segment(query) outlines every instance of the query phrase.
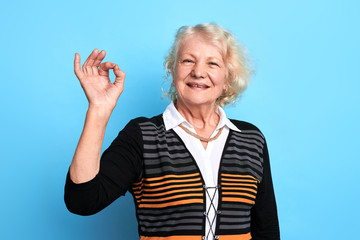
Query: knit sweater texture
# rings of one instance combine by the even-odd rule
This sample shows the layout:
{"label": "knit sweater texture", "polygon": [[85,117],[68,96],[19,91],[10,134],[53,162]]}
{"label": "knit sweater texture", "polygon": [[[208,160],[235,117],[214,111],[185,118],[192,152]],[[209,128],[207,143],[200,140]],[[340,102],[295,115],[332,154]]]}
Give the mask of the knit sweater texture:
{"label": "knit sweater texture", "polygon": [[[80,184],[73,183],[68,175],[65,190],[65,201],[68,208],[71,212],[82,215],[94,214],[107,206],[116,199],[128,191],[133,195],[136,209],[140,239],[145,240],[195,240],[206,239],[205,229],[206,213],[206,186],[196,163],[180,138],[173,130],[166,131],[161,115],[149,119],[145,118],[138,118],[131,121],[119,134],[108,149],[104,151],[101,160],[100,171],[96,177],[88,182]],[[219,202],[217,213],[215,239],[230,240],[245,240],[280,239],[276,205],[271,176],[268,151],[265,139],[261,132],[254,125],[241,121],[231,120],[242,132],[230,131],[223,152],[219,168],[218,179]]]}

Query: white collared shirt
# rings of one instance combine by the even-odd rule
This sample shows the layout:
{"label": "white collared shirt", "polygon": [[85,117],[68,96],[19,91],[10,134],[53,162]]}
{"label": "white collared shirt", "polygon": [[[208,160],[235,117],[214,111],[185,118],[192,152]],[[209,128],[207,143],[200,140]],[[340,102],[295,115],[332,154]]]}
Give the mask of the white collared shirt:
{"label": "white collared shirt", "polygon": [[[181,128],[178,126],[181,124],[196,134],[196,132],[194,128],[177,110],[174,104],[172,102],[166,109],[163,114],[163,118],[166,131],[172,129],[174,130],[183,141],[185,145],[195,160],[200,170],[202,176],[207,187],[216,187],[218,184],[218,175],[220,162],[222,154],[230,129],[236,131],[241,132],[226,116],[224,110],[219,106],[217,112],[220,116],[220,120],[216,128],[211,137],[214,137],[218,132],[220,128],[225,127],[218,138],[208,143],[205,150],[200,140],[187,133]],[[215,210],[211,207],[210,209],[210,198],[207,194],[206,199],[206,211],[211,221],[215,216]],[[216,191],[213,203],[216,210],[218,205],[218,191]],[[206,221],[206,234],[209,231],[210,225],[208,221]],[[208,189],[211,196],[213,196],[215,190],[211,189]],[[215,232],[216,223],[212,227],[212,231]],[[209,239],[213,239],[213,237]]]}

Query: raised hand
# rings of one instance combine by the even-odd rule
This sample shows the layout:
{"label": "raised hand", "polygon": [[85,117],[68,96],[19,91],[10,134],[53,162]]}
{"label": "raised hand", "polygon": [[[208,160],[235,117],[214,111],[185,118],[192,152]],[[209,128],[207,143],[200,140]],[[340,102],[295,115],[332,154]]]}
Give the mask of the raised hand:
{"label": "raised hand", "polygon": [[[125,73],[114,63],[108,62],[101,63],[105,57],[106,53],[103,49],[100,53],[98,49],[95,49],[89,56],[81,68],[81,61],[80,56],[77,52],[75,55],[74,66],[74,70],[76,75],[79,80],[82,87],[89,102],[89,107],[93,106],[108,109],[112,111],[116,105],[117,101],[123,90],[125,77]],[[109,70],[112,68],[116,78],[113,84],[109,77]]]}

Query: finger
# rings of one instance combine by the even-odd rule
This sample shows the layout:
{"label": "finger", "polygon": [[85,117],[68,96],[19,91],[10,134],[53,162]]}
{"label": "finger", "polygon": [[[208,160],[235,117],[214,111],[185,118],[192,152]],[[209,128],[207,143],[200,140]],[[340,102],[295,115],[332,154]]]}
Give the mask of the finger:
{"label": "finger", "polygon": [[122,92],[124,84],[125,76],[127,75],[118,67],[120,66],[115,65],[114,69],[113,70],[116,77],[115,80],[114,85],[120,89],[121,91]]}
{"label": "finger", "polygon": [[100,63],[102,62],[106,55],[106,54],[105,50],[102,50],[98,55],[93,64],[94,65],[97,67],[99,67]]}
{"label": "finger", "polygon": [[100,73],[99,66],[101,62],[105,57],[106,53],[103,49],[97,56],[93,63],[92,68],[92,73],[95,75],[99,75]]}
{"label": "finger", "polygon": [[87,73],[92,74],[93,70],[92,72],[92,66],[97,57],[99,53],[98,54],[98,49],[94,49],[87,59],[86,60],[84,64],[83,65],[83,71]]}
{"label": "finger", "polygon": [[99,75],[104,76],[109,76],[109,69],[112,69],[117,65],[111,62],[104,62],[106,63],[101,63],[100,66],[99,71]]}
{"label": "finger", "polygon": [[83,65],[83,66],[87,66],[90,59],[92,55],[93,55],[98,51],[99,51],[96,47],[90,54],[88,57],[85,61]]}
{"label": "finger", "polygon": [[74,70],[75,74],[79,79],[83,76],[83,72],[81,68],[81,58],[79,54],[77,53],[75,53],[74,66]]}

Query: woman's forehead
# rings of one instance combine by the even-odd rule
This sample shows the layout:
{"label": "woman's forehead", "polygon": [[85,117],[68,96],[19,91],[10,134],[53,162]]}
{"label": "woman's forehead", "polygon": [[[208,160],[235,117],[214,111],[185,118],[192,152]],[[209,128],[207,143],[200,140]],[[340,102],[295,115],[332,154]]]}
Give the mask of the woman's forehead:
{"label": "woman's forehead", "polygon": [[219,57],[223,58],[223,52],[221,48],[207,37],[204,36],[199,34],[193,34],[183,38],[180,43],[179,48],[178,54],[181,55],[186,54],[190,54],[203,53],[205,52],[211,55],[215,55],[212,57]]}

